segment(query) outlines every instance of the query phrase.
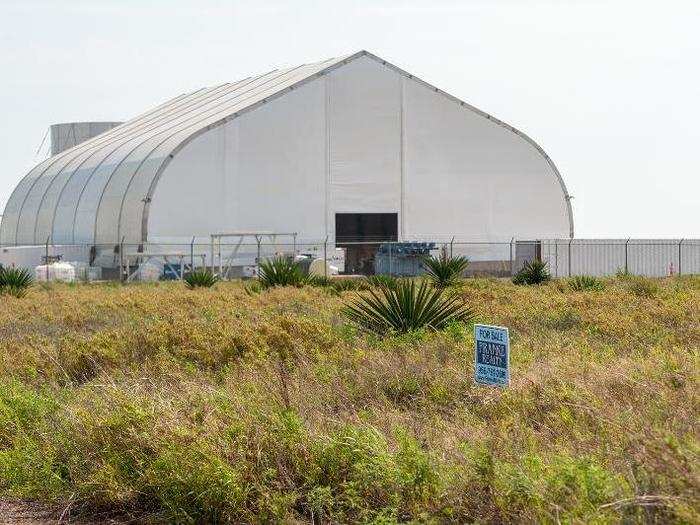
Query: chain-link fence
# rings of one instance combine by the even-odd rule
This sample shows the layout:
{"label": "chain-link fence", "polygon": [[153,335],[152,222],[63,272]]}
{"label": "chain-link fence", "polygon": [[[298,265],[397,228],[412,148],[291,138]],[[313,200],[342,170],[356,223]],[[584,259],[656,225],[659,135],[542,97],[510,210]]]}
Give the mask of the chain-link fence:
{"label": "chain-link fence", "polygon": [[40,265],[49,277],[48,265],[68,263],[74,267],[76,278],[131,281],[140,280],[181,279],[195,268],[206,268],[225,279],[255,277],[260,262],[275,257],[287,257],[296,259],[305,270],[322,275],[360,275],[383,274],[397,276],[414,276],[423,273],[423,261],[426,257],[446,255],[467,257],[470,262],[465,276],[509,277],[519,270],[525,262],[535,259],[545,260],[553,277],[581,275],[607,276],[620,272],[657,277],[673,275],[700,274],[700,239],[657,240],[647,239],[572,239],[512,240],[499,242],[440,240],[423,239],[410,241],[358,240],[340,242],[328,239],[309,241],[294,233],[241,233],[212,236],[209,240],[193,239],[188,243],[169,242],[140,244],[128,243],[93,245],[89,244],[25,246],[0,248],[0,265],[24,267],[36,272]]}

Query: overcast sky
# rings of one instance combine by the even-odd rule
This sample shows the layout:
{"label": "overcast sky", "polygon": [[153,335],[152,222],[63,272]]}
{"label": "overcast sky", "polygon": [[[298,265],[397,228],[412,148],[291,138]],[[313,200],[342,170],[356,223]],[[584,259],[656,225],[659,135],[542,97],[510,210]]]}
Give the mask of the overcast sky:
{"label": "overcast sky", "polygon": [[700,237],[700,1],[589,0],[579,1],[529,0],[435,1],[276,1],[18,0],[0,0],[0,99],[3,103],[0,148],[0,205],[2,209],[17,181],[47,153],[37,151],[49,125],[56,122],[128,119],[180,93],[285,66],[314,61],[366,49],[526,132],[548,152],[561,172],[572,196],[576,237]]}

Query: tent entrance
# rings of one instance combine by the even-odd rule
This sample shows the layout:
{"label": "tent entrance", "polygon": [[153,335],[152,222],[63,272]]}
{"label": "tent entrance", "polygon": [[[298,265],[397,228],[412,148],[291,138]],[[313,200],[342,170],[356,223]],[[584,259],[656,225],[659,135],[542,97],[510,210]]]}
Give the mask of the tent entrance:
{"label": "tent entrance", "polygon": [[374,273],[374,258],[377,250],[382,242],[398,241],[398,213],[336,213],[335,218],[336,246],[346,248],[345,267],[346,274],[363,274],[368,275]]}

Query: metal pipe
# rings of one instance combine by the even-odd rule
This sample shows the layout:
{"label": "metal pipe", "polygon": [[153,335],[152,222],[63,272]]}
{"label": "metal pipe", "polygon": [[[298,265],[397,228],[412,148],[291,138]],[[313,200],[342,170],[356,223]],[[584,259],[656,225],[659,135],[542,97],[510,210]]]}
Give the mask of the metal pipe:
{"label": "metal pipe", "polygon": [[49,249],[48,245],[49,245],[50,236],[48,236],[46,240],[45,251],[45,256],[46,274],[46,278],[47,284],[49,281]]}

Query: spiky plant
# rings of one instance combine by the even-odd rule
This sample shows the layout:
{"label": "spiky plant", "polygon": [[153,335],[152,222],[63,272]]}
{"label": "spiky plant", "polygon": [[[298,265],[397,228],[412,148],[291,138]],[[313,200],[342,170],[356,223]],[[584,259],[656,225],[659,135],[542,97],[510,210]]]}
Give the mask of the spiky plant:
{"label": "spiky plant", "polygon": [[367,276],[365,280],[367,285],[370,287],[383,287],[394,288],[398,282],[397,279],[389,275],[379,274]]}
{"label": "spiky plant", "polygon": [[346,305],[346,315],[354,322],[365,329],[379,334],[394,333],[400,334],[423,329],[440,330],[455,322],[467,322],[473,319],[474,313],[459,295],[447,292],[443,289],[430,287],[424,280],[419,286],[412,280],[396,281],[395,287],[381,286],[377,289],[371,289],[364,295],[359,294],[353,303]]}
{"label": "spiky plant", "polygon": [[586,275],[580,275],[572,277],[568,281],[569,287],[574,291],[600,291],[604,289],[604,283],[600,280],[595,277]]}
{"label": "spiky plant", "polygon": [[219,278],[208,270],[204,269],[198,269],[200,270],[195,270],[184,277],[185,284],[189,289],[200,288],[200,287],[209,288],[218,282]]}
{"label": "spiky plant", "polygon": [[513,277],[512,282],[518,285],[533,285],[540,284],[547,281],[551,278],[547,267],[547,263],[537,259],[525,262],[522,269]]}
{"label": "spiky plant", "polygon": [[427,277],[436,288],[444,288],[456,284],[468,266],[469,264],[469,259],[462,256],[452,257],[445,254],[438,257],[431,256],[423,260],[423,265]]}
{"label": "spiky plant", "polygon": [[276,286],[293,286],[300,287],[307,283],[308,277],[303,271],[298,263],[287,258],[283,257],[275,257],[275,258],[263,261],[259,264],[259,281],[264,288],[268,288]]}
{"label": "spiky plant", "polygon": [[23,268],[4,268],[0,267],[0,293],[11,295],[15,297],[23,297],[34,282],[34,278],[28,270]]}

